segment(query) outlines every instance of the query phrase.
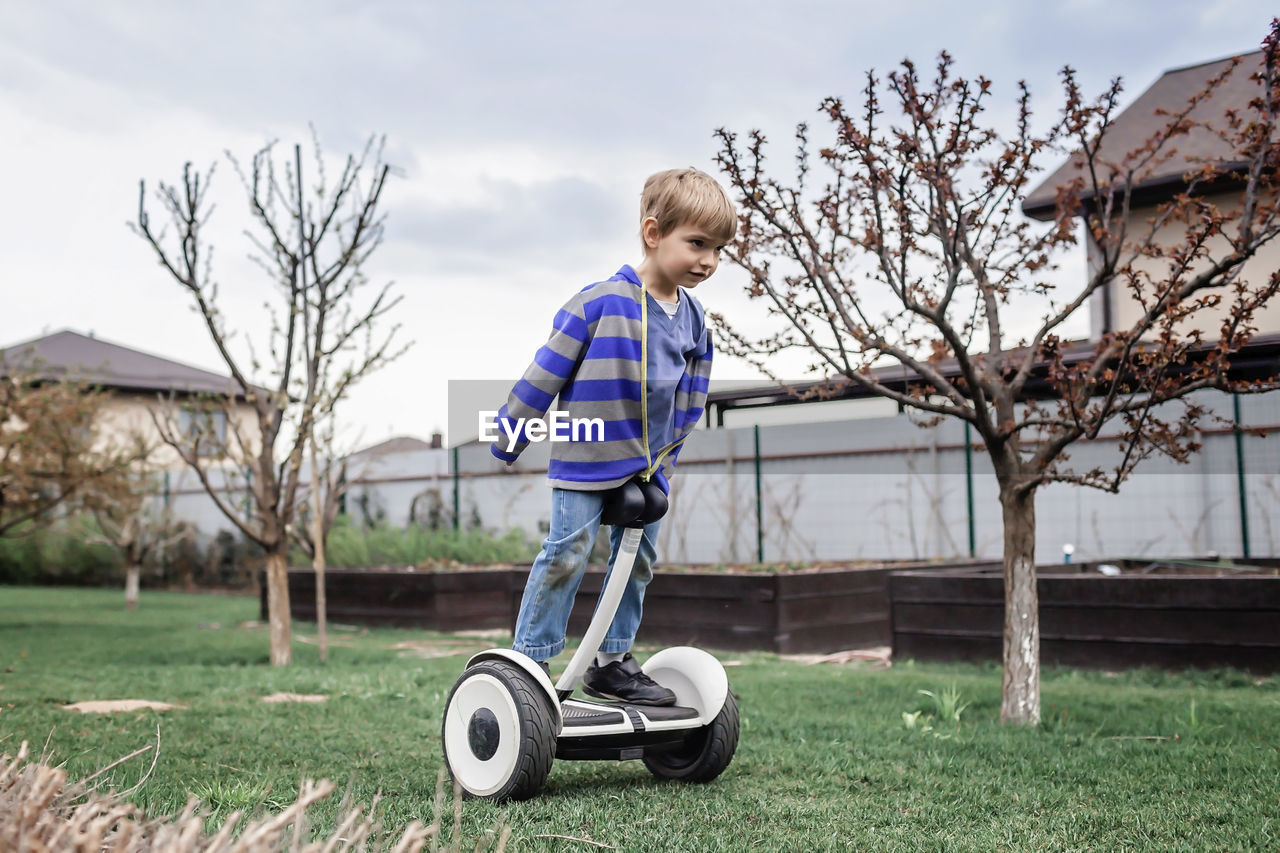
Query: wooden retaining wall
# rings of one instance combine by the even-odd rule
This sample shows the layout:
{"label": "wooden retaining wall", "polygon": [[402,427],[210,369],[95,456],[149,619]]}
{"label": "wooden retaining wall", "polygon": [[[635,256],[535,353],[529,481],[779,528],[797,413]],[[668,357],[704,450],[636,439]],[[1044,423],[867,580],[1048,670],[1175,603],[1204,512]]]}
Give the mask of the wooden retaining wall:
{"label": "wooden retaining wall", "polygon": [[[636,641],[668,645],[692,645],[731,650],[763,650],[781,653],[820,653],[890,644],[887,592],[889,568],[819,570],[792,574],[660,573],[646,590],[645,611]],[[587,626],[603,581],[604,572],[590,572],[583,580],[570,622],[569,635],[581,635]],[[513,602],[511,625],[521,598],[518,590]]]}
{"label": "wooden retaining wall", "polygon": [[[328,569],[326,573],[326,596],[328,621],[361,625],[423,628],[441,631],[492,629],[510,629],[508,617],[514,572],[510,569],[486,569],[452,572],[352,569]],[[315,575],[311,569],[290,569],[288,575],[291,614],[295,620],[315,621]],[[260,604],[263,614],[266,607],[264,591]]]}
{"label": "wooden retaining wall", "polygon": [[[1228,666],[1260,672],[1280,672],[1280,577],[1273,572],[1229,574],[1170,566],[1144,574],[1130,571],[1111,577],[1100,574],[1091,566],[1042,568],[1038,577],[1042,662],[1078,666],[1116,669],[1136,666],[1187,667]],[[894,658],[945,660],[1000,659],[1003,622],[1003,580],[998,567],[984,570],[962,569],[918,570],[891,573],[889,587]]]}
{"label": "wooden retaining wall", "polygon": [[[646,591],[645,610],[637,642],[663,644],[690,644],[728,650],[762,650],[783,653],[822,652],[889,644],[890,634],[887,589],[890,567],[811,570],[793,573],[659,572]],[[523,568],[446,571],[331,569],[326,572],[328,617],[331,622],[423,628],[444,631],[487,629],[512,630],[528,571]],[[569,637],[580,636],[586,628],[605,575],[601,569],[592,569],[583,578],[570,620]],[[314,573],[309,569],[289,570],[290,608],[294,619],[314,621]],[[265,615],[265,593],[260,604]]]}
{"label": "wooden retaining wall", "polygon": [[[724,650],[763,650],[781,653],[824,652],[892,643],[895,658],[970,660],[1000,659],[1004,589],[999,566],[991,563],[952,567],[891,567],[828,569],[788,573],[660,572],[649,588],[638,642],[657,644],[690,644]],[[1125,572],[1113,578],[1098,573],[1092,564],[1041,568],[1038,583],[1041,606],[1041,654],[1045,663],[1107,668],[1139,666],[1229,666],[1261,672],[1280,672],[1280,576],[1275,561],[1259,561],[1255,573],[1211,572],[1203,566],[1116,561]],[[331,569],[327,574],[329,617],[333,622],[445,630],[512,630],[528,569],[520,568],[437,571]],[[314,620],[314,574],[307,568],[289,571],[291,609],[295,619]],[[584,577],[570,622],[570,637],[583,633],[602,584],[604,571],[594,568]]]}

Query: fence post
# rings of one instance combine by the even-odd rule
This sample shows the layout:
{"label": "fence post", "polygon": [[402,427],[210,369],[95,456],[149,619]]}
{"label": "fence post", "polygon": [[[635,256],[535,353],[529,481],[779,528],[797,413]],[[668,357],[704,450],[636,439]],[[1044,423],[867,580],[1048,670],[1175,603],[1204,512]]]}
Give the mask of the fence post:
{"label": "fence post", "polygon": [[759,425],[755,424],[753,428],[754,440],[754,469],[756,504],[757,542],[756,557],[758,563],[764,563],[764,541],[762,499],[762,484]]}
{"label": "fence post", "polygon": [[964,451],[966,482],[968,541],[968,554],[971,559],[976,558],[976,533],[974,508],[973,470],[971,432],[969,423],[966,419],[963,423],[964,429]]}
{"label": "fence post", "polygon": [[1233,430],[1235,446],[1237,482],[1242,550],[1242,556],[1246,558],[1251,557],[1251,552],[1248,519],[1248,510],[1246,486],[1246,473],[1243,443],[1242,417],[1239,394],[1233,392],[1232,396],[1233,408]]}
{"label": "fence post", "polygon": [[452,450],[453,500],[453,529],[456,531],[460,530],[460,483],[459,460],[459,449],[456,445]]}

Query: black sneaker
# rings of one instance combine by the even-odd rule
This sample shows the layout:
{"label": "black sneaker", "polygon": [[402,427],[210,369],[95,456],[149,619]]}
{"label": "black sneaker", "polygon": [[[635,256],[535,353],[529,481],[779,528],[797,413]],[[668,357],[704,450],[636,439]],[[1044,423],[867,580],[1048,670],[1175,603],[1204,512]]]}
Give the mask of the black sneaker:
{"label": "black sneaker", "polygon": [[614,662],[600,668],[593,662],[588,668],[583,678],[583,689],[586,694],[598,698],[616,700],[637,704],[655,706],[670,706],[676,704],[676,697],[673,692],[659,685],[643,672],[631,654],[627,653],[621,662]]}

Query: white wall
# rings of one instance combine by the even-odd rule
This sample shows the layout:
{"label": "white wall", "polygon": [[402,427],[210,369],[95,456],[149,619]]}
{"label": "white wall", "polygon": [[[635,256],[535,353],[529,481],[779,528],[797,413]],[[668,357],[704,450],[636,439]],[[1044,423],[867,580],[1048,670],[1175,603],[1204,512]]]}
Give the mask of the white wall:
{"label": "white wall", "polygon": [[[917,427],[906,414],[879,418],[760,427],[764,555],[767,561],[949,558],[968,554],[969,520],[962,425],[948,421],[931,428]],[[1037,555],[1044,562],[1059,561],[1064,543],[1075,546],[1075,559],[1242,553],[1235,439],[1227,425],[1205,421],[1204,449],[1187,466],[1152,458],[1115,494],[1062,484],[1042,488],[1037,499]],[[673,485],[672,506],[660,543],[666,563],[753,562],[756,558],[756,488],[753,427],[696,431],[686,444]],[[484,527],[499,531],[520,527],[534,540],[544,535],[550,512],[546,445],[533,445],[510,470],[477,444],[460,448],[459,504],[464,522],[477,514]],[[354,486],[347,505],[352,514],[361,493],[393,524],[406,524],[413,497],[433,489],[451,512],[454,486],[448,449],[387,454],[351,476],[365,481]],[[1261,437],[1245,435],[1246,488],[1253,556],[1280,556],[1280,431]],[[983,451],[972,453],[975,545],[978,557],[999,558],[1003,544],[995,480]],[[1243,423],[1280,428],[1280,394],[1241,397]],[[211,532],[223,526],[207,497],[185,493],[173,499],[175,510]],[[1072,462],[1079,470],[1115,463],[1116,444],[1100,440],[1071,447]],[[1209,391],[1196,398],[1228,421],[1232,414],[1230,396]]]}

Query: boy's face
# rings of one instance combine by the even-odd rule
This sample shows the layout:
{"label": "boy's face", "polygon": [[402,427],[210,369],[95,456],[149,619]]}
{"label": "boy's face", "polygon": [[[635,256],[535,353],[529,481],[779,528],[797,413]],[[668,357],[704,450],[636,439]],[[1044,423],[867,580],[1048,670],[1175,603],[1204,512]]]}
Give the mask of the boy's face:
{"label": "boy's face", "polygon": [[648,251],[646,263],[657,276],[653,283],[661,289],[673,289],[677,286],[692,288],[711,276],[718,267],[721,251],[725,247],[704,229],[698,226],[685,224],[679,225],[665,235],[658,236],[656,221],[649,219],[644,222],[644,236]]}

